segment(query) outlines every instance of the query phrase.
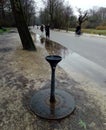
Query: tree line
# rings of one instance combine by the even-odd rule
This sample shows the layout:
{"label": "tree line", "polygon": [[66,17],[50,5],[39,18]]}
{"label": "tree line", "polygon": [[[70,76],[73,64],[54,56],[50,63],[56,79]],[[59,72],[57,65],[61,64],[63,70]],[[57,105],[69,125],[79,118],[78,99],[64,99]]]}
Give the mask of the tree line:
{"label": "tree line", "polygon": [[[16,26],[16,25],[13,15],[11,5],[10,0],[0,0],[0,26]],[[27,25],[31,25],[35,23],[36,15],[36,10],[35,12],[36,6],[35,1],[33,0],[20,0],[22,5],[22,10],[23,8],[24,15]]]}
{"label": "tree line", "polygon": [[[38,24],[38,25],[45,24],[50,24],[51,28],[65,29],[68,31],[69,28],[75,28],[77,25],[79,21],[78,21],[80,17],[85,15],[87,12],[86,19],[82,24],[83,27],[86,28],[98,28],[101,26],[106,26],[106,8],[104,7],[90,9],[85,12],[82,12],[80,8],[79,10],[78,8],[79,16],[75,16],[73,9],[69,4],[64,2],[64,0],[42,0],[44,5],[44,8],[39,10],[39,16],[36,16],[36,12],[37,4],[34,0],[20,0],[22,5],[23,10],[25,19],[26,19],[27,25],[31,25]],[[13,16],[11,7],[10,0],[0,0],[0,26],[16,26],[15,21]]]}

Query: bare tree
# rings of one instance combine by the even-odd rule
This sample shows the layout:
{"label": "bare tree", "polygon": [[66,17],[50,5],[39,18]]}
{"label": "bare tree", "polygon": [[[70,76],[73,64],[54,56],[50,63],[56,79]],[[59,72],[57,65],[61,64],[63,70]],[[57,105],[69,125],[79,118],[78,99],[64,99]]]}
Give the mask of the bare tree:
{"label": "bare tree", "polygon": [[15,19],[17,26],[18,31],[22,42],[23,48],[23,49],[28,50],[32,50],[30,51],[35,50],[36,50],[36,47],[35,47],[29,31],[28,28],[27,24],[26,23],[22,8],[20,0],[10,0],[11,4]]}
{"label": "bare tree", "polygon": [[66,28],[68,31],[68,28],[70,24],[70,17],[72,14],[73,13],[72,10],[71,6],[67,5],[64,4],[64,0],[46,0],[48,1],[43,0],[44,4],[45,4],[45,8],[44,11],[40,12],[44,15],[42,16],[46,15],[45,16],[43,21],[49,21],[50,23],[51,28]]}
{"label": "bare tree", "polygon": [[9,8],[7,6],[8,0],[0,0],[0,19],[3,23],[5,20],[5,9]]}
{"label": "bare tree", "polygon": [[32,25],[34,22],[36,12],[35,9],[36,5],[34,0],[21,0],[22,5],[25,17],[27,24],[28,25]]}
{"label": "bare tree", "polygon": [[105,26],[106,26],[106,8],[104,7],[99,7],[101,8],[94,7],[93,9],[89,9],[88,12],[88,18],[86,26],[86,28],[95,28],[102,25]]}
{"label": "bare tree", "polygon": [[87,17],[87,11],[84,15],[80,15],[78,19],[79,26],[81,26],[83,22],[85,22],[87,19],[86,15]]}
{"label": "bare tree", "polygon": [[13,25],[14,20],[13,19],[12,15],[11,10],[10,0],[0,0],[0,26],[6,26]]}
{"label": "bare tree", "polygon": [[70,18],[73,14],[72,8],[68,5],[64,8],[64,12],[65,24],[66,30],[67,32],[70,24]]}
{"label": "bare tree", "polygon": [[5,6],[4,8],[6,1],[7,0],[1,0],[0,2],[0,6],[1,18],[4,19],[5,17],[5,12],[4,10]]}
{"label": "bare tree", "polygon": [[78,21],[78,26],[76,28],[76,34],[80,34],[79,35],[81,34],[82,23],[84,23],[87,19],[87,14],[89,13],[85,12],[84,13],[80,10],[82,9],[78,9],[79,14]]}
{"label": "bare tree", "polygon": [[54,17],[55,13],[55,9],[58,3],[58,0],[48,0],[47,3],[47,7],[49,14],[50,18],[50,22],[51,28],[54,28],[54,19],[55,15]]}

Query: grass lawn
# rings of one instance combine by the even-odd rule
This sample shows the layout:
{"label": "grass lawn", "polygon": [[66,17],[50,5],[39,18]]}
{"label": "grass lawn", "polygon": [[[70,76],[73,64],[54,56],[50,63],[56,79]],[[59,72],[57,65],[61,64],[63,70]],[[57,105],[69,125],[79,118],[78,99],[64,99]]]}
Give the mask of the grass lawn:
{"label": "grass lawn", "polygon": [[[94,34],[105,35],[106,37],[106,30],[102,30],[90,29],[82,29],[82,32],[85,33]],[[71,31],[75,31],[75,29],[73,28],[71,29],[69,30]]]}
{"label": "grass lawn", "polygon": [[105,35],[106,37],[106,30],[102,30],[90,29],[82,29],[82,32],[93,34]]}
{"label": "grass lawn", "polygon": [[3,28],[5,29],[0,29],[0,35],[4,33],[5,32],[9,32],[10,29],[8,28]]}
{"label": "grass lawn", "polygon": [[0,34],[2,34],[4,32],[1,28],[0,30]]}

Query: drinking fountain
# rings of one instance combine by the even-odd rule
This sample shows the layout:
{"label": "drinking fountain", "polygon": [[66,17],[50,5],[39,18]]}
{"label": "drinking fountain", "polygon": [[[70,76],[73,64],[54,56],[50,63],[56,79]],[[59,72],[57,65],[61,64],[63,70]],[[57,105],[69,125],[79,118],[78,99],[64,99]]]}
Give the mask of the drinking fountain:
{"label": "drinking fountain", "polygon": [[57,88],[55,90],[55,72],[57,64],[62,60],[62,57],[57,55],[48,55],[50,56],[46,56],[46,58],[45,58],[50,65],[51,67],[51,88],[48,88],[42,89],[36,92],[31,99],[30,106],[31,111],[38,116],[45,119],[54,119],[52,120],[61,119],[67,117],[69,115],[74,111],[75,107],[75,102],[73,97],[68,91],[67,89],[67,91],[63,89]]}

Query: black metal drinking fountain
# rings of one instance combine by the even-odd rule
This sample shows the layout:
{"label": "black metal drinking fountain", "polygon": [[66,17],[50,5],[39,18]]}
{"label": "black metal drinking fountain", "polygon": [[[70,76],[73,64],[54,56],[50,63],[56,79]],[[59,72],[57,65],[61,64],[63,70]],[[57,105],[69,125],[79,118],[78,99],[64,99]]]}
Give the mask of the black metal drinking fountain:
{"label": "black metal drinking fountain", "polygon": [[51,67],[52,74],[51,75],[51,90],[48,88],[40,90],[34,94],[34,95],[31,100],[30,105],[31,111],[32,111],[38,116],[42,118],[49,119],[61,119],[69,115],[74,111],[75,107],[75,103],[74,99],[69,92],[65,91],[62,89],[56,89],[55,91],[55,73],[56,65],[63,59],[60,56],[56,55],[50,55],[46,57],[46,59],[49,63]]}

